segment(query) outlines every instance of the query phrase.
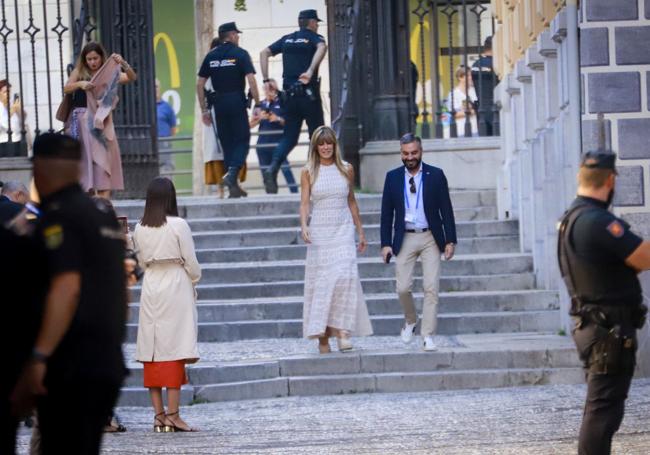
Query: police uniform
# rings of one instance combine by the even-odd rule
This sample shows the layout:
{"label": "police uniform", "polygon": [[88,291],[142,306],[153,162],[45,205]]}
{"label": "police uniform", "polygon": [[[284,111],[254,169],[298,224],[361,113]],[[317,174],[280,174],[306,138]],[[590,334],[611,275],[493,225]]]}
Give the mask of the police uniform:
{"label": "police uniform", "polygon": [[[268,47],[272,55],[283,54],[283,80],[285,119],[284,133],[274,151],[270,168],[264,175],[265,186],[268,193],[277,193],[277,174],[280,167],[298,141],[303,120],[308,124],[309,137],[320,126],[324,125],[324,121],[320,91],[320,86],[317,67],[308,84],[304,84],[298,80],[299,76],[308,70],[319,45],[326,42],[324,37],[305,27],[299,30],[284,36]],[[313,19],[320,21],[315,10],[305,10],[300,12],[299,19]]]}
{"label": "police uniform", "polygon": [[[213,110],[218,133],[218,137],[224,151],[224,163],[227,170],[224,182],[229,188],[231,197],[238,197],[242,195],[241,190],[237,184],[237,178],[240,169],[244,166],[249,149],[250,135],[250,129],[248,121],[245,90],[246,84],[246,75],[255,73],[251,58],[247,51],[232,43],[226,41],[210,51],[206,56],[200,68],[198,75],[203,78],[210,78],[214,92],[214,100],[209,101]],[[235,30],[240,33],[234,22],[223,24],[219,27],[219,34]]]}
{"label": "police uniform", "polygon": [[[635,368],[636,330],[642,327],[645,319],[645,307],[642,303],[641,287],[637,275],[637,271],[625,264],[625,260],[640,246],[643,240],[631,231],[628,224],[607,210],[610,203],[579,195],[564,215],[559,226],[558,255],[561,272],[571,298],[571,315],[576,323],[572,333],[580,357],[584,364],[587,380],[587,395],[579,441],[579,454],[610,454],[612,437],[619,427],[623,417],[625,402]],[[582,166],[591,168],[614,169],[615,155],[611,153],[591,152],[585,155]]]}
{"label": "police uniform", "polygon": [[[42,213],[35,235],[42,243],[49,279],[64,273],[74,272],[80,275],[81,281],[77,309],[67,331],[47,360],[47,370],[44,383],[48,393],[38,401],[39,422],[42,438],[43,453],[98,453],[104,426],[116,402],[126,371],[122,351],[125,330],[127,303],[126,279],[124,266],[125,250],[124,235],[116,218],[104,205],[96,203],[84,192],[79,184],[72,184],[54,193],[42,198]],[[38,138],[34,146],[34,157],[56,154],[56,140],[39,147]]]}
{"label": "police uniform", "polygon": [[498,81],[493,69],[493,56],[482,56],[472,65],[471,72],[474,87],[478,96],[478,127],[480,136],[491,136],[500,134],[496,128],[495,121],[499,112],[495,110],[494,101],[494,88]]}

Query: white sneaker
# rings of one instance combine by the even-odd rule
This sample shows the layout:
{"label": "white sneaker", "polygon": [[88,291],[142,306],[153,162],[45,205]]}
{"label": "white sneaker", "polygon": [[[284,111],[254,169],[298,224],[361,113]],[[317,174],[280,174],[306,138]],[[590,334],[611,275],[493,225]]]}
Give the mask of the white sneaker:
{"label": "white sneaker", "polygon": [[437,351],[438,347],[437,346],[434,342],[433,337],[429,336],[425,336],[424,338],[423,336],[423,350],[426,351]]}
{"label": "white sneaker", "polygon": [[405,324],[400,333],[402,341],[407,344],[411,342],[414,334],[417,323],[417,319],[416,322],[412,323],[412,324],[405,322]]}

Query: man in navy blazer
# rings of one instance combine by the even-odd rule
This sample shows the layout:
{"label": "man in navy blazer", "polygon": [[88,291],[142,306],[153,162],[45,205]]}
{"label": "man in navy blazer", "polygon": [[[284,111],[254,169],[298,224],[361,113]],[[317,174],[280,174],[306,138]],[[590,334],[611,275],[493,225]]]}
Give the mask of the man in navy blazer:
{"label": "man in navy blazer", "polygon": [[401,159],[405,165],[387,172],[383,193],[381,216],[381,255],[387,264],[394,255],[396,262],[396,284],[398,296],[405,315],[405,323],[401,331],[402,340],[406,343],[411,343],[417,323],[417,313],[413,301],[412,290],[413,274],[416,261],[419,257],[422,263],[424,298],[421,331],[424,351],[433,351],[437,349],[433,340],[436,330],[441,253],[447,261],[453,257],[457,240],[454,215],[446,178],[443,171],[439,168],[422,163],[422,146],[421,139],[412,133],[407,133],[400,140]]}

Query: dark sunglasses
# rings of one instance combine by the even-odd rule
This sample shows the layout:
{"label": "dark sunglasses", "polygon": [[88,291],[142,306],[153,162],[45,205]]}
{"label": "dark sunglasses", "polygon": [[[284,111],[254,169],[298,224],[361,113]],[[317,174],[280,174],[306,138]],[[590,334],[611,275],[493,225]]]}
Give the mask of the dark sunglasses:
{"label": "dark sunglasses", "polygon": [[416,193],[416,188],[415,184],[414,179],[412,176],[409,180],[410,188],[410,192],[412,193]]}

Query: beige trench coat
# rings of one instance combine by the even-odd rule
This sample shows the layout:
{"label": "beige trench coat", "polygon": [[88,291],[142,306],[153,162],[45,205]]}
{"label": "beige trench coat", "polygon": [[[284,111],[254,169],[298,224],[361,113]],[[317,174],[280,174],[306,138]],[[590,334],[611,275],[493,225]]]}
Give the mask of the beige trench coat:
{"label": "beige trench coat", "polygon": [[141,362],[158,361],[184,360],[188,363],[196,362],[199,357],[197,343],[198,334],[196,300],[194,286],[201,278],[201,269],[196,257],[191,231],[186,221],[178,217],[167,217],[167,224],[154,228],[138,224],[134,230],[133,239],[140,263],[145,269],[141,295],[136,350],[136,360]]}

